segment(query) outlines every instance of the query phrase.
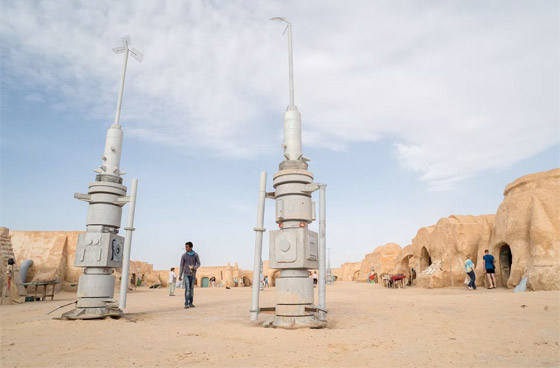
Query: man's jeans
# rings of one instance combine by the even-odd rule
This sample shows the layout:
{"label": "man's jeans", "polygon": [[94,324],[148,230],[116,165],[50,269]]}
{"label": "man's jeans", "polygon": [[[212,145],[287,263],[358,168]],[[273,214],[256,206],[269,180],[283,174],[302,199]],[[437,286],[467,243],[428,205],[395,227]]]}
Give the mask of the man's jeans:
{"label": "man's jeans", "polygon": [[195,280],[195,276],[193,275],[183,275],[183,279],[185,284],[185,306],[189,305],[189,306],[193,304],[194,284]]}
{"label": "man's jeans", "polygon": [[470,278],[470,283],[469,281],[468,287],[472,287],[475,291],[476,290],[475,279],[476,279],[475,272],[473,271],[469,271],[468,274]]}

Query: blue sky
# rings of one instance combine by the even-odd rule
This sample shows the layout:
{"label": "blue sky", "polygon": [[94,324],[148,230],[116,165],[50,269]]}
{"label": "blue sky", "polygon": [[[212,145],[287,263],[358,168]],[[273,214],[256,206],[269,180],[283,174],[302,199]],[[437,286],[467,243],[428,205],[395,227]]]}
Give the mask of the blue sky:
{"label": "blue sky", "polygon": [[[393,241],[406,247],[419,229],[452,214],[495,214],[507,184],[522,175],[560,167],[559,84],[559,3],[552,1],[439,2],[319,1],[264,1],[254,5],[241,1],[216,2],[98,1],[88,4],[67,1],[35,2],[3,1],[2,5],[1,45],[1,225],[16,230],[85,230],[87,204],[73,199],[74,192],[85,193],[101,162],[106,131],[114,118],[122,58],[111,51],[127,33],[145,57],[142,65],[130,59],[120,121],[125,135],[121,168],[126,171],[125,184],[138,177],[139,187],[132,258],[150,262],[161,270],[177,263],[185,241],[192,240],[205,266],[237,262],[245,269],[252,267],[259,172],[268,171],[268,191],[282,157],[282,119],[288,100],[286,40],[281,23],[267,21],[274,16],[285,16],[293,22],[296,102],[302,115],[304,155],[311,158],[310,167],[317,182],[327,183],[327,240],[333,267],[348,261],[358,261],[377,246]],[[274,202],[266,201],[266,229],[274,229]],[[268,255],[267,231],[263,254]]]}

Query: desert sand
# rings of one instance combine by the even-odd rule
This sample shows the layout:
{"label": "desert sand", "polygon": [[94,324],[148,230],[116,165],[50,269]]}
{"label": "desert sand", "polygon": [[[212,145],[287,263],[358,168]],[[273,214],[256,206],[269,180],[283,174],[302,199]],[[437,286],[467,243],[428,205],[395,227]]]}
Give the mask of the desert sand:
{"label": "desert sand", "polygon": [[[55,308],[75,300],[75,293],[56,293],[55,300],[1,306],[1,347],[0,367],[173,367],[194,366],[323,367],[328,366],[359,367],[560,367],[560,291],[546,291],[517,293],[504,289],[470,291],[461,287],[429,290],[418,288],[390,289],[366,283],[338,282],[327,286],[328,328],[319,330],[287,330],[264,328],[260,324],[271,316],[261,313],[258,325],[251,322],[249,316],[251,288],[195,288],[195,309],[183,309],[182,289],[178,289],[174,297],[167,296],[169,290],[140,288],[129,294],[125,318],[117,319],[74,321],[55,320],[71,306],[46,315]],[[261,292],[261,307],[274,305],[274,287]]]}

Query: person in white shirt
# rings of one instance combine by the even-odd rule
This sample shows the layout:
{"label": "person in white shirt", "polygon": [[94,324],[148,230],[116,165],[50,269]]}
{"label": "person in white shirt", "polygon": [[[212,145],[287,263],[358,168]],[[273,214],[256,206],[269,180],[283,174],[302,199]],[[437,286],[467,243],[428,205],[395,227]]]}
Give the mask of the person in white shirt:
{"label": "person in white shirt", "polygon": [[170,296],[174,296],[174,294],[176,283],[176,275],[174,271],[175,269],[173,266],[170,270],[168,284],[169,282],[169,294]]}

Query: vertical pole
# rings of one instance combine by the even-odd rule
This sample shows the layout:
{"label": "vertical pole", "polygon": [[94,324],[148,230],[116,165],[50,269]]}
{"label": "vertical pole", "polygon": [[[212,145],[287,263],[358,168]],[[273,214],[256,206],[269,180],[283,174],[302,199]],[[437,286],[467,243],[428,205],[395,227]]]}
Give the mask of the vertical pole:
{"label": "vertical pole", "polygon": [[128,288],[129,276],[129,268],[132,236],[134,229],[133,225],[134,221],[135,207],[137,190],[138,180],[136,179],[132,179],[131,184],[131,192],[129,204],[129,211],[127,219],[127,226],[125,227],[126,235],[123,256],[123,264],[121,278],[120,298],[119,307],[122,311],[126,306],[126,300]]}
{"label": "vertical pole", "polygon": [[128,44],[126,41],[125,44],[126,49],[124,53],[124,61],[119,92],[118,99],[117,107],[114,125],[119,125],[120,114],[122,101],[122,97],[124,88],[125,78],[127,63],[129,49],[128,48]]}
{"label": "vertical pole", "polygon": [[294,106],[294,87],[293,66],[293,62],[292,41],[292,34],[291,23],[288,23],[288,38],[289,56],[289,78],[290,100],[290,106]]}
{"label": "vertical pole", "polygon": [[262,244],[264,230],[264,217],[266,193],[266,182],[267,176],[266,172],[261,172],[258,198],[257,221],[254,231],[256,232],[253,276],[252,295],[251,316],[251,320],[254,321],[258,320],[259,306],[260,272],[261,272]]}
{"label": "vertical pole", "polygon": [[[326,280],[325,276],[326,270],[326,213],[325,192],[326,184],[319,184],[319,194],[320,198],[319,205],[319,238],[318,261],[319,265],[318,284],[318,307],[324,310],[326,307]],[[324,311],[319,310],[318,317],[319,315],[319,320],[324,321],[326,316]]]}

